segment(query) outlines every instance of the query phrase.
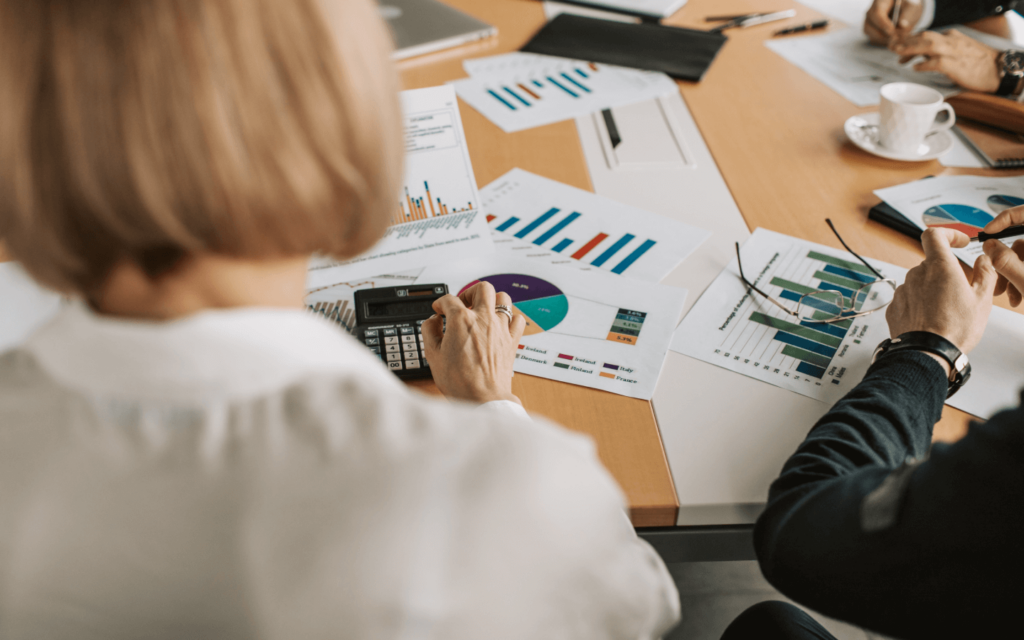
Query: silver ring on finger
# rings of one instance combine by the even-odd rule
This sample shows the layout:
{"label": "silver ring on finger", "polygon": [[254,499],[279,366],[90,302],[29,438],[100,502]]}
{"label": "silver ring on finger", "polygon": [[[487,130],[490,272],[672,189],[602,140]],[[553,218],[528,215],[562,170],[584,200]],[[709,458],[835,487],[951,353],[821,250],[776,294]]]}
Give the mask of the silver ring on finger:
{"label": "silver ring on finger", "polygon": [[508,319],[509,325],[511,325],[513,318],[513,314],[509,306],[505,305],[495,305],[495,312],[502,315],[506,316]]}

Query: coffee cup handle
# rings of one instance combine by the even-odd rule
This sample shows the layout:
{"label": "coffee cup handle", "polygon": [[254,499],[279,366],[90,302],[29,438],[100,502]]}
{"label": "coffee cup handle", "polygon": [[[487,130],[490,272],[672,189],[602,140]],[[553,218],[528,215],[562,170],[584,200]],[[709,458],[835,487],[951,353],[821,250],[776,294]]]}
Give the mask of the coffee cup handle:
{"label": "coffee cup handle", "polygon": [[930,133],[947,130],[951,128],[956,122],[956,117],[952,106],[948,103],[944,103],[936,113],[936,120],[941,112],[944,111],[949,115],[945,122],[934,122],[929,132]]}

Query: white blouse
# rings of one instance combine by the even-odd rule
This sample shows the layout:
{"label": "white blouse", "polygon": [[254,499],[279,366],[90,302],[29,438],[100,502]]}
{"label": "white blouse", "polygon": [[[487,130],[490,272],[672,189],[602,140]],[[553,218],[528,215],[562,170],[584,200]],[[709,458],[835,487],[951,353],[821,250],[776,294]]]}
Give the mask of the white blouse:
{"label": "white blouse", "polygon": [[234,639],[567,639],[656,638],[679,618],[677,592],[660,558],[627,526],[622,493],[598,461],[590,440],[501,406],[480,408],[423,396],[408,389],[351,337],[302,311],[263,309],[213,311],[167,323],[126,322],[98,316],[80,305],[70,305],[16,350],[0,355],[0,637],[5,640]]}

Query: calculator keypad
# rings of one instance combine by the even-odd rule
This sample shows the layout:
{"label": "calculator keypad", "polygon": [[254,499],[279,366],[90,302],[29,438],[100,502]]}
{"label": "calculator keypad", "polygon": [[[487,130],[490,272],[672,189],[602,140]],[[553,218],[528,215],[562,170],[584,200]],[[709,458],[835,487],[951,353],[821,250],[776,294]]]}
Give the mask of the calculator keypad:
{"label": "calculator keypad", "polygon": [[421,328],[422,321],[418,321],[415,326],[407,326],[372,329],[366,330],[363,335],[364,342],[369,349],[386,363],[389,369],[396,372],[409,371],[422,371],[429,368],[426,357],[425,346]]}

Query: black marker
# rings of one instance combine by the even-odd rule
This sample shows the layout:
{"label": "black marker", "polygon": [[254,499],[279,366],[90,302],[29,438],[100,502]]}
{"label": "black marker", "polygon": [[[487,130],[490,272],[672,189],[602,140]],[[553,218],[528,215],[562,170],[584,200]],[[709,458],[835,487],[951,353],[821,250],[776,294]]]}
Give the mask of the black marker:
{"label": "black marker", "polygon": [[978,233],[977,237],[970,239],[972,241],[984,242],[991,239],[1000,239],[1019,236],[1024,236],[1024,225],[1019,225],[1010,227],[1002,231],[990,234],[983,232],[984,231]]}
{"label": "black marker", "polygon": [[825,19],[814,22],[801,25],[777,31],[772,35],[775,36],[786,35],[824,28],[829,25],[829,20]]}

